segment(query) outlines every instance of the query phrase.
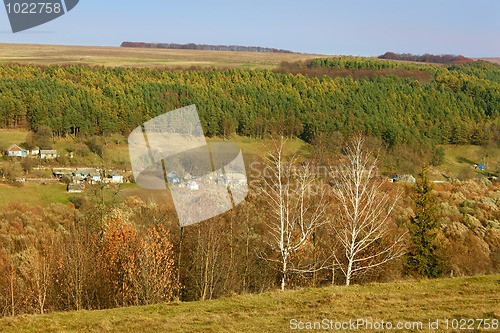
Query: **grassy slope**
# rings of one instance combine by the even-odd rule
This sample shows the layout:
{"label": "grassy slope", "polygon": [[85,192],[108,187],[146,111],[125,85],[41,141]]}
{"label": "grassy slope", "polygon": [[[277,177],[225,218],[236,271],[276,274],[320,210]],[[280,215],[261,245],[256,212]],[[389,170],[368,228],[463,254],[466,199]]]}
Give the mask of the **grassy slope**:
{"label": "grassy slope", "polygon": [[27,131],[19,130],[12,130],[0,129],[0,149],[4,150],[8,148],[11,144],[15,143],[19,145],[20,143],[25,142],[26,137],[28,133]]}
{"label": "grassy slope", "polygon": [[391,283],[387,284],[375,284],[347,287],[312,288],[285,292],[273,292],[260,295],[251,295],[237,296],[213,301],[182,303],[136,307],[99,311],[87,311],[51,314],[40,316],[25,316],[0,319],[0,331],[5,332],[196,332],[284,332],[289,331],[289,322],[293,318],[305,321],[321,320],[325,318],[337,321],[354,320],[360,318],[376,321],[413,321],[427,323],[429,319],[480,318],[500,319],[500,275],[494,276]]}
{"label": "grassy slope", "polygon": [[69,202],[70,195],[66,191],[66,185],[59,183],[43,185],[32,183],[27,183],[20,187],[16,187],[0,184],[0,208],[6,206],[11,203],[18,202],[24,203],[30,205],[47,205],[51,203],[60,203],[65,204]]}
{"label": "grassy slope", "polygon": [[[104,147],[105,151],[104,156],[106,163],[95,154],[90,154],[85,158],[77,158],[81,163],[94,164],[97,166],[124,161],[129,164],[129,153],[125,138],[119,135],[115,135],[108,141],[108,145]],[[242,149],[243,153],[253,155],[261,155],[266,151],[272,147],[272,142],[270,139],[264,140],[238,136],[234,136],[229,140],[239,145]],[[30,132],[26,130],[14,130],[0,129],[0,149],[6,149],[10,144],[15,143],[19,145],[25,142],[26,137]],[[66,149],[75,145],[75,141],[69,137],[65,139],[57,139],[54,144],[54,148],[63,153],[67,153]],[[299,139],[290,139],[288,142],[288,148],[290,153],[294,153],[300,150],[308,144]],[[209,138],[208,141],[223,141],[219,138]]]}

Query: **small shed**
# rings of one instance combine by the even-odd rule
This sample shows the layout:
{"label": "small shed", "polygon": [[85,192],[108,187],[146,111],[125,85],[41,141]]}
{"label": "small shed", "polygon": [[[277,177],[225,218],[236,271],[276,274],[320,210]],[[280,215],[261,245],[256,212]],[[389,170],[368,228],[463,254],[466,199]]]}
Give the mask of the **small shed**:
{"label": "small shed", "polygon": [[392,179],[392,182],[401,182],[412,183],[416,183],[416,179],[413,175],[407,174],[403,175],[398,175]]}
{"label": "small shed", "polygon": [[103,180],[102,179],[100,172],[96,170],[96,171],[90,173],[90,179],[91,183],[99,183]]}
{"label": "small shed", "polygon": [[70,193],[82,193],[84,190],[85,186],[82,184],[77,184],[71,183],[67,185],[67,192]]}

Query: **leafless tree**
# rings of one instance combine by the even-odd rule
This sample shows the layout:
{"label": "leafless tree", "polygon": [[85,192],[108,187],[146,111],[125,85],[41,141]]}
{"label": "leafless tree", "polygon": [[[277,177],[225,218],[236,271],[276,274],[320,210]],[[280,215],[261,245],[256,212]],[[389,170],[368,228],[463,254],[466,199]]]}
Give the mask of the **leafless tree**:
{"label": "leafless tree", "polygon": [[[294,158],[287,159],[284,155],[284,150],[286,141],[282,138],[275,146],[275,151],[268,156],[264,178],[263,193],[267,196],[271,213],[274,217],[266,224],[270,234],[269,244],[274,252],[278,254],[278,259],[273,260],[280,264],[281,278],[281,290],[285,289],[287,278],[290,273],[295,272],[302,273],[309,272],[319,268],[293,266],[291,258],[306,246],[311,244],[311,237],[316,229],[326,222],[325,208],[326,204],[324,188],[319,183],[312,167],[307,163],[296,168]],[[271,259],[266,257],[267,261]]]}
{"label": "leafless tree", "polygon": [[198,226],[197,235],[197,247],[195,253],[195,269],[199,275],[195,282],[199,292],[199,296],[202,301],[212,299],[216,289],[222,282],[225,272],[220,269],[222,267],[224,256],[222,247],[223,247],[222,230],[217,226],[213,224],[206,224]]}
{"label": "leafless tree", "polygon": [[350,284],[354,276],[371,268],[377,267],[403,255],[403,241],[405,233],[401,233],[391,240],[391,215],[399,199],[399,194],[391,195],[392,193],[382,190],[383,181],[377,176],[377,160],[370,151],[366,152],[363,149],[364,140],[358,136],[346,149],[346,155],[344,160],[336,166],[331,168],[333,179],[333,194],[337,200],[337,213],[332,222],[332,228],[340,249],[334,252],[335,265],[340,268],[346,279],[346,285]]}
{"label": "leafless tree", "polygon": [[26,295],[29,301],[34,299],[40,314],[44,314],[50,288],[53,282],[53,267],[55,235],[51,234],[48,234],[45,239],[38,240],[38,244],[33,244],[20,254],[21,264],[20,262],[19,270],[23,279],[27,285],[27,289],[30,295]]}
{"label": "leafless tree", "polygon": [[86,221],[77,221],[77,215],[75,211],[74,217],[68,233],[64,237],[63,243],[61,249],[61,256],[63,261],[61,273],[64,277],[65,282],[62,287],[61,290],[70,302],[71,308],[78,311],[84,309],[85,303],[85,290],[87,287],[87,280],[92,280],[94,272],[92,265],[94,258],[95,247],[90,233],[86,228]]}

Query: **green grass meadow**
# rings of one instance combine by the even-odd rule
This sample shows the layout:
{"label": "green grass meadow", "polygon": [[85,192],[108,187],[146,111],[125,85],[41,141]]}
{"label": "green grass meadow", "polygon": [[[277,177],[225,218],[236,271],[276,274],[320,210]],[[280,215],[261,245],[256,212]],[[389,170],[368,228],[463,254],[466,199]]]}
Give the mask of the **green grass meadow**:
{"label": "green grass meadow", "polygon": [[24,183],[21,187],[8,185],[0,184],[0,207],[5,207],[12,203],[23,203],[29,205],[39,205],[44,206],[53,203],[67,204],[71,196],[70,194],[66,192],[66,185],[61,183],[52,183],[44,185],[33,183]]}

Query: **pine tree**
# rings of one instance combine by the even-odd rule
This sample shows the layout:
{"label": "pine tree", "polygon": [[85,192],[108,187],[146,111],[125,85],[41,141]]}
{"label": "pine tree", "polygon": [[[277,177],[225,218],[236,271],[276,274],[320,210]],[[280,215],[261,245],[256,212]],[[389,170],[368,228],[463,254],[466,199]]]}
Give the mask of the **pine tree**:
{"label": "pine tree", "polygon": [[440,223],[436,216],[435,199],[432,194],[432,185],[427,177],[425,166],[420,173],[415,188],[415,194],[413,200],[415,207],[415,213],[410,219],[408,226],[410,243],[409,250],[406,256],[405,270],[407,274],[433,278],[443,275],[443,263],[437,252],[440,246],[437,240],[437,233]]}

